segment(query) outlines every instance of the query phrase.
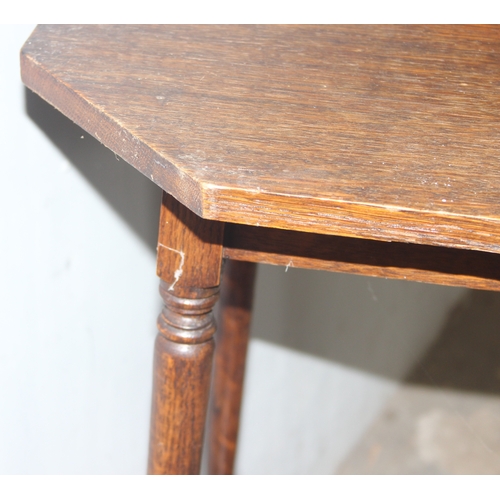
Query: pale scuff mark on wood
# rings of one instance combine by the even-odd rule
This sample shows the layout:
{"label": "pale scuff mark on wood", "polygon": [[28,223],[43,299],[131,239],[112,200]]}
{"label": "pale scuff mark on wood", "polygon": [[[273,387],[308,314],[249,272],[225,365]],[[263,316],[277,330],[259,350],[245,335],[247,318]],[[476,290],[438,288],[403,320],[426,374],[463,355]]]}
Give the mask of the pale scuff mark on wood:
{"label": "pale scuff mark on wood", "polygon": [[180,255],[181,260],[178,268],[174,273],[174,281],[167,290],[171,291],[175,288],[174,287],[179,280],[183,273],[183,268],[185,260],[185,253],[181,250],[177,250],[173,248],[167,246],[159,242],[158,245],[166,249],[174,252]]}

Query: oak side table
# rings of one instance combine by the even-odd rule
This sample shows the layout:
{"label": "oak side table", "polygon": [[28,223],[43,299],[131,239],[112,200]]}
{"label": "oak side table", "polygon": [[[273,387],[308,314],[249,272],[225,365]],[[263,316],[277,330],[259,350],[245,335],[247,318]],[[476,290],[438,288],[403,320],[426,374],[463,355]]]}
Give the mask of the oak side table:
{"label": "oak side table", "polygon": [[[205,26],[57,26],[38,26],[20,53],[23,83],[164,189],[158,245],[158,273],[165,307],[159,317],[155,356],[149,473],[198,473],[210,384],[213,388],[209,452],[211,473],[232,473],[256,262],[486,289],[500,290],[500,26]],[[216,330],[212,310],[218,298],[222,266],[221,303],[215,354],[213,338]]]}

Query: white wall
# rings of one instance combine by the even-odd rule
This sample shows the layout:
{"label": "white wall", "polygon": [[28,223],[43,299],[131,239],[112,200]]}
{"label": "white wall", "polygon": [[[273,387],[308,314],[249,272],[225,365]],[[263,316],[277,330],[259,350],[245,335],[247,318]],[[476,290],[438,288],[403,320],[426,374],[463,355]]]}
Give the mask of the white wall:
{"label": "white wall", "polygon": [[[47,119],[45,130],[61,133],[63,153],[27,113],[25,92],[19,77],[19,49],[33,28],[4,26],[0,30],[1,70],[0,97],[1,101],[0,260],[0,346],[0,473],[144,473],[146,464],[151,383],[152,351],[159,304],[154,254],[146,242],[147,236],[151,216],[155,219],[160,198],[157,190],[151,191],[152,184],[123,162],[117,162],[114,156],[33,96],[29,95],[29,112],[39,120]],[[127,206],[112,207],[68,159],[78,160],[86,156],[91,164],[84,169],[86,176],[127,199]],[[141,237],[116,211],[130,211],[132,223],[143,229]],[[149,192],[154,199],[146,204],[141,197]]]}
{"label": "white wall", "polygon": [[[19,78],[18,52],[33,26],[0,26],[0,148],[1,154],[0,211],[0,473],[141,473],[145,471],[150,404],[152,355],[156,317],[159,307],[154,253],[160,190],[23,87]],[[447,313],[463,291],[456,289],[366,278],[264,266],[259,269],[256,310],[250,351],[237,471],[241,472],[332,473],[397,385],[398,381],[433,339]]]}

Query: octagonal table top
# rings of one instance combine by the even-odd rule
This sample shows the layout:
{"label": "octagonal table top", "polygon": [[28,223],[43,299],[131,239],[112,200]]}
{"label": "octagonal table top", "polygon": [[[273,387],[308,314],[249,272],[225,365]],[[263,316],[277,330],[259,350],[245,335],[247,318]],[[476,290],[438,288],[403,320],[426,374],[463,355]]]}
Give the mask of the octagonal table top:
{"label": "octagonal table top", "polygon": [[500,253],[500,26],[385,26],[185,25],[165,26],[59,25],[37,27],[22,49],[21,66],[24,83],[202,218],[245,224],[389,241],[420,243]]}

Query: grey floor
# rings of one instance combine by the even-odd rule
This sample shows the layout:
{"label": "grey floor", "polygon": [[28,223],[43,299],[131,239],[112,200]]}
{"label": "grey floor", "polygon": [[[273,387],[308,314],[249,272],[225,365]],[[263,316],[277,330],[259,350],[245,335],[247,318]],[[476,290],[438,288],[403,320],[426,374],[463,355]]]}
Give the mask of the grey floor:
{"label": "grey floor", "polygon": [[439,337],[388,404],[381,415],[364,436],[353,451],[336,472],[338,474],[500,474],[500,293],[471,291],[451,314]]}

